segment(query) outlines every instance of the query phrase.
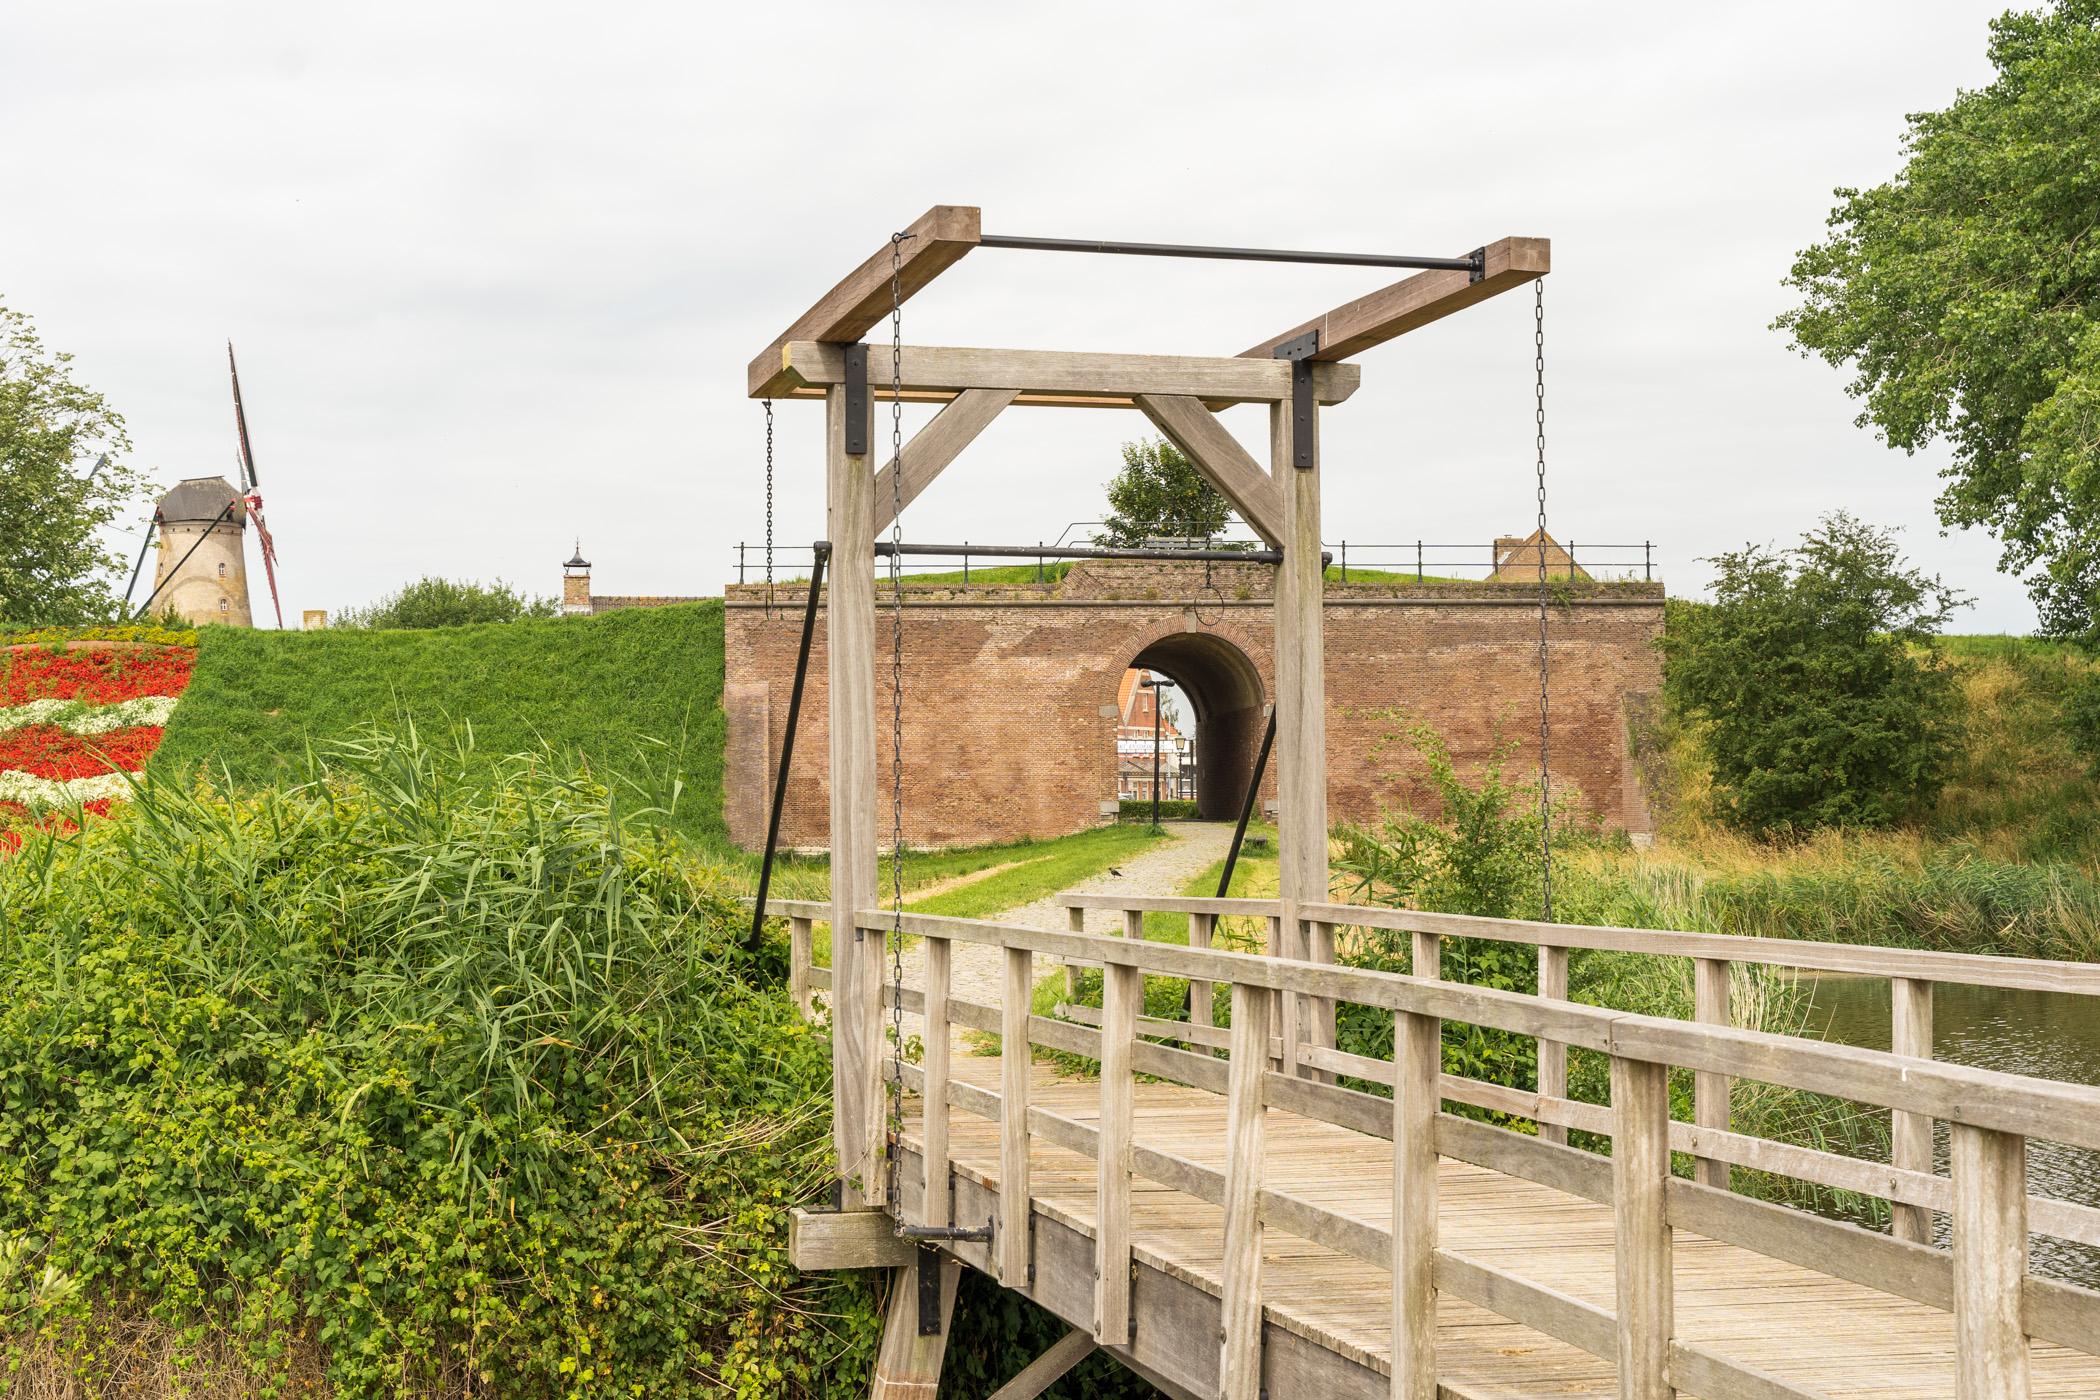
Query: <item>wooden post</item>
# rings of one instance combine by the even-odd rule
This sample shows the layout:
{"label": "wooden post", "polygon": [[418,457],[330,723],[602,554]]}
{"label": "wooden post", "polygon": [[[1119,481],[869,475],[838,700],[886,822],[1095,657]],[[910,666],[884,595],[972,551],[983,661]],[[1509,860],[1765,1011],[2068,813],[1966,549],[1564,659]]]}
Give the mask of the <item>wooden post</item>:
{"label": "wooden post", "polygon": [[997,1238],[998,1275],[1003,1287],[1025,1291],[1032,1283],[1029,1131],[1027,1121],[1032,1056],[1029,1038],[1032,991],[1032,956],[1028,948],[1005,948],[1002,1012],[1001,1070],[1000,1193]]}
{"label": "wooden post", "polygon": [[[1326,1050],[1337,1048],[1336,1003],[1332,997],[1307,997],[1304,1001],[1305,1034],[1308,1044]],[[1314,921],[1307,926],[1307,959],[1317,963],[1332,964],[1335,960],[1336,943],[1335,924]],[[1311,1078],[1324,1083],[1333,1083],[1334,1074],[1321,1070],[1309,1071]]]}
{"label": "wooden post", "polygon": [[[1933,985],[1929,982],[1899,977],[1891,980],[1892,1014],[1892,1051],[1897,1054],[1927,1059],[1933,1058]],[[1934,1171],[1933,1118],[1929,1115],[1895,1110],[1891,1116],[1891,1165],[1929,1174]],[[1932,1213],[1928,1207],[1898,1203],[1892,1206],[1891,1231],[1895,1238],[1917,1243],[1929,1243],[1932,1237]]]}
{"label": "wooden post", "polygon": [[2028,1241],[2024,1138],[1958,1123],[1951,1124],[1950,1164],[1955,1198],[1952,1249],[1957,1366],[1956,1400],[2025,1400],[2029,1393],[2029,1355],[2022,1320]]}
{"label": "wooden post", "polygon": [[922,1336],[919,1326],[919,1294],[916,1264],[891,1270],[884,1324],[870,1400],[936,1400],[962,1265],[950,1256],[941,1263],[938,1331]]}
{"label": "wooden post", "polygon": [[[1330,895],[1327,809],[1324,659],[1324,565],[1322,560],[1320,472],[1317,463],[1317,408],[1312,408],[1306,430],[1314,435],[1313,466],[1294,466],[1296,439],[1290,400],[1271,406],[1271,474],[1282,502],[1281,563],[1276,567],[1273,602],[1279,878],[1282,925],[1291,942],[1280,950],[1285,956],[1303,956],[1301,904],[1325,902]],[[1284,1071],[1296,1074],[1301,1031],[1297,995],[1281,1000]]]}
{"label": "wooden post", "polygon": [[[1207,1026],[1214,1025],[1214,984],[1208,981],[1191,980],[1189,984],[1190,1017],[1193,1024]],[[1206,914],[1190,914],[1189,919],[1189,947],[1194,948],[1207,948],[1212,945],[1217,916]]]}
{"label": "wooden post", "polygon": [[[825,590],[829,741],[829,818],[833,964],[834,1140],[847,1208],[882,1202],[879,1163],[883,1139],[882,944],[868,941],[857,927],[855,912],[875,906],[878,894],[872,471],[869,457],[845,453],[846,397],[843,385],[827,392],[827,533],[835,554]],[[873,442],[872,406],[865,426]]]}
{"label": "wooden post", "polygon": [[[1280,1065],[1284,1072],[1295,1074],[1298,1068],[1298,1049],[1299,999],[1295,992],[1276,991],[1270,994],[1274,1007],[1272,1015],[1280,1040]],[[1284,917],[1277,916],[1268,918],[1267,955],[1272,958],[1292,957],[1292,950],[1286,939],[1290,921]]]}
{"label": "wooden post", "polygon": [[1666,1186],[1670,1176],[1668,1067],[1613,1056],[1610,1069],[1613,1128],[1612,1160],[1617,1306],[1617,1354],[1620,1400],[1674,1400],[1667,1372],[1674,1304],[1671,1232],[1665,1216]]}
{"label": "wooden post", "polygon": [[[1731,963],[1721,959],[1699,958],[1695,960],[1695,1017],[1701,1024],[1723,1026],[1732,1025],[1731,994]],[[1695,1072],[1694,1097],[1694,1122],[1701,1127],[1727,1131],[1731,1125],[1732,1076],[1722,1073],[1702,1070]],[[1732,1185],[1728,1162],[1702,1157],[1695,1162],[1695,1179],[1701,1184],[1726,1190]]]}
{"label": "wooden post", "polygon": [[1392,1228],[1393,1316],[1391,1394],[1394,1400],[1435,1400],[1437,1396],[1436,1294],[1432,1278],[1438,1231],[1436,1120],[1440,1107],[1441,1041],[1440,1022],[1435,1017],[1400,1011],[1395,1018],[1394,1097],[1394,1191]]}
{"label": "wooden post", "polygon": [[943,1227],[952,1225],[949,1185],[949,1101],[951,1035],[949,1005],[953,945],[947,938],[929,937],[925,941],[926,971],[923,1051],[922,1130],[924,1168],[921,1221],[928,1226]]}
{"label": "wooden post", "polygon": [[1235,983],[1232,990],[1232,1019],[1226,1119],[1226,1176],[1223,1214],[1221,1400],[1258,1400],[1262,1390],[1262,1328],[1261,1263],[1263,1230],[1257,1209],[1262,1188],[1265,1129],[1263,1077],[1267,1070],[1273,1001],[1265,989]]}
{"label": "wooden post", "polygon": [[1416,930],[1411,933],[1411,952],[1410,973],[1414,976],[1431,980],[1441,980],[1441,936],[1435,933]]}
{"label": "wooden post", "polygon": [[1131,1193],[1134,1082],[1133,1065],[1137,1018],[1143,997],[1143,977],[1136,967],[1112,964],[1105,968],[1101,1032],[1100,1105],[1097,1162],[1097,1195],[1095,1340],[1102,1346],[1122,1346],[1130,1341],[1132,1236]]}
{"label": "wooden post", "polygon": [[811,982],[811,970],[813,963],[813,924],[811,919],[791,916],[789,920],[791,955],[790,984],[791,995],[804,1019],[814,1019],[814,1003]]}
{"label": "wooden post", "polygon": [[[1541,1095],[1564,1099],[1567,1095],[1567,1048],[1565,1044],[1541,1038],[1537,1047],[1537,1086]],[[1568,993],[1569,949],[1542,945],[1538,949],[1538,991],[1541,998],[1565,1000]],[[1557,1124],[1539,1123],[1539,1136],[1546,1141],[1562,1144],[1567,1142],[1567,1128]]]}
{"label": "wooden post", "polygon": [[[1068,963],[1064,970],[1067,1001],[1076,1003],[1078,999],[1080,970],[1078,966]],[[1067,909],[1069,931],[1078,934],[1086,933],[1084,921],[1085,911],[1079,907],[1071,907]]]}

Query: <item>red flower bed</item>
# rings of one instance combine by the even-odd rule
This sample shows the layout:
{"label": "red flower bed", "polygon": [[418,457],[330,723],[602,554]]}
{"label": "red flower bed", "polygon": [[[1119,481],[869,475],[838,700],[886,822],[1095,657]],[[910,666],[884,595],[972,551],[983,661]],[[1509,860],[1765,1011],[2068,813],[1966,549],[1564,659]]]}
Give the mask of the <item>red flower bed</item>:
{"label": "red flower bed", "polygon": [[17,770],[43,779],[68,780],[116,771],[139,772],[162,739],[163,729],[158,726],[142,726],[94,735],[75,735],[55,726],[28,726],[0,734],[0,771]]}
{"label": "red flower bed", "polygon": [[180,694],[189,682],[195,651],[181,646],[151,649],[56,651],[40,649],[16,651],[7,660],[4,675],[0,675],[0,706],[10,707],[39,699],[76,699],[92,703],[111,703],[147,696]]}
{"label": "red flower bed", "polygon": [[[62,833],[78,830],[78,824],[68,815],[61,813],[52,814],[41,821],[31,821],[26,809],[15,803],[0,803],[0,856],[10,855],[19,850],[29,835],[36,830],[55,829]],[[83,814],[107,818],[115,799],[91,799],[81,804]]]}

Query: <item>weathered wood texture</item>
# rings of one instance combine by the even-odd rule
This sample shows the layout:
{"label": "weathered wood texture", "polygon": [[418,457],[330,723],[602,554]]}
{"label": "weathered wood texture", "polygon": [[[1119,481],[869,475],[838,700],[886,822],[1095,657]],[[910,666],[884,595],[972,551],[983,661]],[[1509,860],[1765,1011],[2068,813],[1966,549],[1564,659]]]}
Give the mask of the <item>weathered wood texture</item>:
{"label": "weathered wood texture", "polygon": [[[1906,977],[1891,978],[1892,1052],[1927,1059],[1933,1058],[1933,983]],[[1891,1117],[1890,1165],[1913,1172],[1932,1173],[1934,1166],[1933,1120],[1926,1115],[1896,1111]],[[1930,1210],[1917,1205],[1899,1203],[1892,1208],[1892,1234],[1901,1239],[1924,1244],[1932,1239],[1932,1216]]]}
{"label": "weathered wood texture", "polygon": [[1015,391],[1003,389],[973,389],[956,396],[904,445],[903,450],[879,471],[874,487],[874,532],[879,534],[891,527],[900,501],[907,508],[1016,397]]}
{"label": "weathered wood texture", "polygon": [[[904,345],[897,365],[904,394],[948,398],[975,388],[1015,391],[1014,404],[1025,406],[1133,407],[1136,395],[1190,396],[1211,404],[1288,401],[1291,394],[1290,366],[1286,362],[1222,357],[1147,355]],[[783,373],[792,393],[816,394],[845,381],[846,346],[827,342],[794,341],[782,350]],[[1360,382],[1360,369],[1353,365],[1325,365],[1314,371],[1315,397],[1320,403],[1339,403],[1354,393]],[[871,356],[870,400],[887,400],[892,388],[892,368],[887,355]]]}
{"label": "weathered wood texture", "polygon": [[[1731,1025],[1731,964],[1720,959],[1702,958],[1695,961],[1695,1016],[1702,1024]],[[1731,1123],[1732,1077],[1715,1071],[1701,1071],[1695,1077],[1694,1123],[1703,1128],[1727,1131]],[[1701,1156],[1695,1164],[1696,1179],[1703,1184],[1726,1189],[1730,1183],[1730,1168],[1726,1162]]]}
{"label": "weathered wood texture", "polygon": [[1486,246],[1486,275],[1476,282],[1466,271],[1438,270],[1421,272],[1347,303],[1242,352],[1246,357],[1268,358],[1276,347],[1312,331],[1319,331],[1318,361],[1339,361],[1543,276],[1550,270],[1550,242],[1540,238],[1510,237]]}
{"label": "weathered wood texture", "polygon": [[1258,1209],[1263,1180],[1266,1117],[1262,1082],[1272,1013],[1270,998],[1257,989],[1235,984],[1232,1003],[1233,1053],[1223,1129],[1225,1149],[1225,1194],[1221,1235],[1223,1252],[1221,1289],[1223,1334],[1220,1369],[1222,1400],[1258,1400],[1262,1390],[1263,1228]]}
{"label": "weathered wood texture", "polygon": [[1172,441],[1239,513],[1244,521],[1273,548],[1284,547],[1284,514],[1279,485],[1198,398],[1175,395],[1143,394],[1136,396],[1136,405],[1162,434]]}
{"label": "weathered wood texture", "polygon": [[[888,315],[892,306],[893,251],[888,242],[814,304],[748,366],[748,393],[754,398],[782,396],[788,386],[782,379],[784,346],[796,340],[854,343]],[[902,299],[909,299],[977,245],[981,234],[980,212],[976,207],[943,205],[931,209],[903,231],[911,235],[895,252],[900,265],[894,273]]]}
{"label": "weathered wood texture", "polygon": [[869,1209],[835,1212],[795,1209],[790,1212],[789,1252],[794,1268],[806,1272],[903,1266],[913,1261],[914,1246],[896,1236],[896,1221],[883,1210]]}
{"label": "weathered wood texture", "polygon": [[1096,1342],[1084,1332],[1074,1328],[993,1393],[989,1400],[1033,1400],[1096,1349]]}
{"label": "weathered wood texture", "polygon": [[920,1299],[916,1264],[891,1271],[883,1332],[870,1394],[872,1400],[937,1400],[941,1373],[949,1342],[950,1326],[962,1265],[948,1258],[941,1265],[938,1329],[928,1334],[920,1328]]}
{"label": "weathered wood texture", "polygon": [[1136,1019],[1143,1000],[1143,979],[1136,967],[1105,968],[1101,1035],[1097,1222],[1097,1311],[1094,1339],[1103,1345],[1122,1345],[1129,1340],[1131,1292],[1131,1167]]}

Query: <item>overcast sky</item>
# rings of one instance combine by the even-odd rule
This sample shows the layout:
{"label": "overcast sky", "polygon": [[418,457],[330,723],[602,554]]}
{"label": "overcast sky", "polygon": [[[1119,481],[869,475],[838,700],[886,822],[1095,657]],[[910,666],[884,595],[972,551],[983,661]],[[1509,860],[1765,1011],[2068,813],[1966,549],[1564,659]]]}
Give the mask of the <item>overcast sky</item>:
{"label": "overcast sky", "polygon": [[[125,413],[141,464],[163,483],[235,467],[223,343],[235,340],[287,608],[341,608],[424,573],[493,578],[550,593],[579,535],[599,592],[706,594],[733,577],[735,542],[763,536],[762,413],[744,394],[746,363],[829,285],[932,203],[980,204],[987,232],[1454,254],[1510,233],[1553,239],[1547,330],[1551,528],[1575,541],[1653,541],[1672,591],[1695,594],[1710,578],[1699,557],[1749,541],[1785,541],[1835,507],[1902,529],[1911,553],[1978,599],[1956,630],[2027,631],[2034,613],[1986,536],[1940,536],[1932,508],[1945,451],[1907,458],[1856,427],[1841,372],[1797,357],[1770,327],[1793,252],[1818,237],[1836,186],[1880,182],[1896,169],[1903,117],[1986,81],[1986,3],[1688,5],[986,5],[100,4],[0,8],[0,122],[10,153],[0,193],[0,292]],[[1531,522],[1531,296],[1500,298],[1364,355],[1363,390],[1322,422],[1329,540],[1485,541]],[[1362,270],[1116,259],[982,250],[905,307],[905,339],[917,343],[1230,354],[1388,279]],[[1097,515],[1130,414],[1013,410],[906,515],[908,537],[1030,542]],[[805,542],[822,533],[820,406],[780,406],[780,539]],[[1227,421],[1257,443],[1263,428],[1243,410]]]}

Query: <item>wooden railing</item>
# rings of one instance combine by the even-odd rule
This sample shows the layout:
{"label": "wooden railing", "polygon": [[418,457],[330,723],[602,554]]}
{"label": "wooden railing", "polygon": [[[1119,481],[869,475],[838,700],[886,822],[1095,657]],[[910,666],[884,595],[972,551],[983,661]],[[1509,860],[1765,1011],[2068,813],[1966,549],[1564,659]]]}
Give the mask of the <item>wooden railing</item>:
{"label": "wooden railing", "polygon": [[[1392,1272],[1394,1396],[1424,1400],[1437,1394],[1435,1298],[1445,1292],[1617,1364],[1622,1394],[1659,1400],[1680,1389],[1718,1400],[1815,1395],[1675,1334],[1670,1241],[1675,1227],[1953,1314],[1960,1400],[2026,1397],[2029,1337],[2100,1356],[2100,1293],[2033,1275],[2026,1266],[2029,1228],[2100,1243],[2100,1210],[2027,1195],[2024,1142],[2031,1137],[2100,1150],[2100,1089],[1733,1027],[1709,1004],[1734,960],[1990,985],[2091,991],[2090,968],[1817,944],[1501,922],[1324,904],[1300,911],[1313,924],[1401,929],[1413,935],[1416,967],[1435,969],[1443,936],[1505,937],[1555,951],[1600,946],[1722,962],[1696,1021],[1644,1016],[1416,976],[1264,955],[907,914],[901,928],[922,941],[926,991],[904,990],[897,1004],[925,1016],[923,1063],[888,1065],[922,1098],[924,1179],[918,1223],[947,1225],[948,1119],[955,1108],[1000,1124],[998,1219],[990,1265],[1019,1288],[1030,1275],[1030,1143],[1036,1137],[1097,1161],[1096,1335],[1106,1345],[1129,1336],[1132,1180],[1137,1176],[1223,1208],[1223,1395],[1251,1399],[1260,1392],[1263,1228],[1280,1230]],[[1437,1158],[1443,1155],[1610,1206],[1614,1220],[1616,1303],[1608,1310],[1439,1245]],[[1951,1177],[1793,1147],[1669,1117],[1668,1073],[1688,1069],[1707,1087],[1738,1076],[1887,1109],[1920,1124],[1951,1124]],[[1271,1189],[1263,1180],[1265,1106],[1393,1141],[1394,1222],[1388,1228]],[[1869,1192],[1953,1216],[1951,1253],[1760,1201],[1670,1173],[1672,1149]],[[1440,1026],[1449,1019],[1609,1057],[1609,1107],[1444,1075]],[[1140,1073],[1224,1095],[1226,1167],[1221,1171],[1134,1142],[1132,1078]],[[1302,1045],[1283,1032],[1283,1007],[1330,1008],[1346,1002],[1395,1015],[1393,1059],[1344,1055],[1317,1044],[1317,1015]],[[1028,1045],[1091,1057],[1101,1065],[1098,1126],[1031,1106]],[[1092,1025],[1031,1014],[1037,957],[1103,968],[1103,1003]],[[1230,1028],[1143,1016],[1145,975],[1231,987]],[[999,1093],[953,1080],[945,1051],[951,1023],[1002,1036]],[[1070,896],[1072,905],[1125,910],[1126,930],[1140,933],[1145,910],[1282,918],[1273,903]],[[1477,1104],[1610,1138],[1611,1157],[1443,1112],[1444,1100]],[[954,997],[946,974],[958,942],[1000,950],[1002,1003],[993,1008]],[[798,997],[829,983],[807,960],[810,926],[829,906],[786,905],[795,936]],[[1327,1071],[1393,1086],[1392,1100],[1324,1081]],[[890,930],[895,916],[870,910],[856,917],[872,935]]]}

